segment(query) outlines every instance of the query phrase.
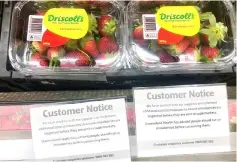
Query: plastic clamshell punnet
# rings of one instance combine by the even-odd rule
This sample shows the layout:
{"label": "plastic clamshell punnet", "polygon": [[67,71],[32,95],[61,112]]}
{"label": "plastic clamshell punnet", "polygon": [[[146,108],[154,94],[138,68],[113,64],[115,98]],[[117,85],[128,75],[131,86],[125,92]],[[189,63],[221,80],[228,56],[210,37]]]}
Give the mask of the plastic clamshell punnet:
{"label": "plastic clamshell punnet", "polygon": [[[131,1],[128,5],[125,23],[128,23],[129,42],[127,47],[130,66],[136,68],[146,71],[179,71],[220,70],[232,66],[236,63],[236,36],[235,11],[231,2],[227,1]],[[196,21],[190,20],[195,12],[199,19]],[[189,19],[185,22],[191,22],[190,24],[182,24],[183,20],[179,19]],[[190,27],[189,30],[182,30],[183,25],[186,27]],[[198,30],[195,24],[199,24],[200,28]],[[178,34],[179,32],[185,35]],[[177,23],[171,23],[172,21]]]}
{"label": "plastic clamshell punnet", "polygon": [[22,1],[15,4],[13,11],[12,17],[9,50],[9,56],[12,66],[18,71],[26,75],[52,75],[88,73],[112,72],[120,69],[123,64],[123,51],[122,26],[123,26],[121,10],[123,4],[113,1],[86,1]]}

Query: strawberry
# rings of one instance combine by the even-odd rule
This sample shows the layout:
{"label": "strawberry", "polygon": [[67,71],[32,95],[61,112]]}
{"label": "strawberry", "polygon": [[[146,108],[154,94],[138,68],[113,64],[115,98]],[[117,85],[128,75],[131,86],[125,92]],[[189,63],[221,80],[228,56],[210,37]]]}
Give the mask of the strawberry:
{"label": "strawberry", "polygon": [[98,21],[98,28],[101,35],[102,36],[104,36],[113,37],[116,31],[116,22],[115,18],[112,18],[114,17],[107,15],[103,15],[105,16],[101,16]]}
{"label": "strawberry", "polygon": [[201,50],[201,60],[199,61],[203,62],[212,61],[220,55],[221,55],[221,51],[217,48],[216,47],[202,46],[200,52]]}
{"label": "strawberry", "polygon": [[135,28],[133,31],[132,35],[135,42],[142,47],[146,47],[148,45],[148,41],[146,40],[144,40],[143,35],[143,26],[140,25],[136,27]]}
{"label": "strawberry", "polygon": [[161,63],[168,63],[175,62],[175,58],[167,53],[168,52],[162,51],[161,51],[157,53],[157,55],[159,58]]}
{"label": "strawberry", "polygon": [[186,38],[184,38],[184,39],[179,42],[179,43],[172,45],[167,45],[169,46],[165,45],[164,48],[172,55],[178,55],[182,53],[187,49],[190,44],[190,41]]}
{"label": "strawberry", "polygon": [[87,54],[80,50],[76,50],[78,51],[73,51],[68,53],[63,57],[60,59],[60,67],[64,67],[69,68],[67,67],[73,68],[71,67],[85,66],[89,66],[91,63],[90,57]]}
{"label": "strawberry", "polygon": [[82,50],[89,54],[91,56],[95,58],[96,57],[99,55],[99,50],[98,52],[97,45],[95,39],[91,36],[87,35],[89,36],[86,36],[80,40],[80,45]]}
{"label": "strawberry", "polygon": [[44,67],[49,65],[49,61],[46,59],[42,58],[42,55],[39,53],[36,53],[32,54],[30,63],[31,65],[39,67],[40,65],[40,67]]}
{"label": "strawberry", "polygon": [[98,44],[98,48],[101,54],[108,53],[118,52],[119,48],[115,41],[112,39],[108,37],[103,37],[99,40]]}
{"label": "strawberry", "polygon": [[196,62],[200,60],[200,52],[197,48],[193,47],[188,47],[184,52],[185,55],[188,56],[188,61],[195,61]]}
{"label": "strawberry", "polygon": [[50,47],[47,52],[47,55],[48,59],[51,59],[49,60],[54,59],[58,59],[64,56],[66,52],[64,48],[60,46],[58,47]]}
{"label": "strawberry", "polygon": [[117,53],[106,53],[99,55],[95,60],[96,65],[99,66],[107,66],[113,62],[114,62],[116,57],[115,58],[116,54]]}
{"label": "strawberry", "polygon": [[32,51],[32,53],[39,52],[37,53],[43,54],[45,52],[47,52],[45,51],[49,48],[45,46],[41,43],[43,42],[35,41],[33,41],[31,44],[30,48]]}
{"label": "strawberry", "polygon": [[136,27],[133,31],[133,35],[132,33],[133,39],[137,40],[138,38],[138,40],[143,39],[143,26],[139,25],[141,26]]}
{"label": "strawberry", "polygon": [[200,42],[200,38],[198,34],[196,35],[195,35],[191,37],[186,37],[188,38],[190,42],[190,46],[194,47],[199,46]]}

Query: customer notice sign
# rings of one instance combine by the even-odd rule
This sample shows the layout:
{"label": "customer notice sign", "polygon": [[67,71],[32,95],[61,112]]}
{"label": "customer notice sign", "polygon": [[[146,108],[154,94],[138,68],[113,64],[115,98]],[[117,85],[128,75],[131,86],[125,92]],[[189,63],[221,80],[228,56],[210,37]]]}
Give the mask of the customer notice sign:
{"label": "customer notice sign", "polygon": [[57,104],[43,107],[33,108],[30,110],[32,131],[33,146],[36,159],[48,159],[63,161],[92,161],[121,162],[119,161],[127,162],[131,162],[130,149],[126,113],[125,98],[119,98],[117,99],[108,99],[96,101],[86,101],[82,103],[68,104]]}
{"label": "customer notice sign", "polygon": [[134,88],[134,96],[136,116],[137,140],[137,149],[139,157],[144,157],[159,156],[181,154],[204,153],[215,152],[224,152],[230,150],[229,139],[228,107],[227,104],[227,90],[225,84],[216,84],[212,85],[177,86],[167,87],[141,88]]}

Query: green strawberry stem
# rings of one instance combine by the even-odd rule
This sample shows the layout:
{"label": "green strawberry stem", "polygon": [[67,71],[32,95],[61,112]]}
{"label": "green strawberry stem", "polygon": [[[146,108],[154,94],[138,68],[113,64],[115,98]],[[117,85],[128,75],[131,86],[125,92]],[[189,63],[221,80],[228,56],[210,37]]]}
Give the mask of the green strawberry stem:
{"label": "green strawberry stem", "polygon": [[199,60],[201,62],[202,62],[206,63],[210,61],[208,57],[206,56],[201,56]]}
{"label": "green strawberry stem", "polygon": [[202,34],[204,34],[208,36],[209,45],[212,47],[214,47],[218,44],[216,43],[220,43],[220,41],[226,41],[224,40],[228,30],[226,26],[224,26],[224,24],[220,22],[219,22],[214,25],[216,26],[210,26],[206,28],[202,28],[199,32]]}
{"label": "green strawberry stem", "polygon": [[34,53],[38,52],[34,47],[32,44],[32,42],[29,47],[30,51],[34,54]]}
{"label": "green strawberry stem", "polygon": [[54,63],[54,61],[55,60],[51,59],[49,65],[49,67],[52,67]]}
{"label": "green strawberry stem", "polygon": [[101,38],[102,37],[98,34],[96,34],[95,33],[94,38],[96,41],[97,44]]}
{"label": "green strawberry stem", "polygon": [[137,27],[141,26],[141,23],[139,22],[135,23],[134,23],[132,27],[133,32]]}
{"label": "green strawberry stem", "polygon": [[108,34],[109,36],[113,36],[116,31],[117,27],[117,23],[116,25],[117,22],[115,18],[111,18],[107,23],[106,22],[102,30],[103,32]]}
{"label": "green strawberry stem", "polygon": [[201,13],[200,16],[200,20],[203,21],[209,21],[209,22],[211,26],[215,26],[216,24],[216,18],[212,12],[208,12],[204,13]]}
{"label": "green strawberry stem", "polygon": [[60,62],[56,59],[54,58],[50,60],[49,66],[51,67],[55,67],[57,64],[57,62]]}
{"label": "green strawberry stem", "polygon": [[88,33],[93,34],[93,33],[98,34],[98,29],[97,31],[98,26],[97,21],[94,15],[91,13],[92,14],[88,15],[89,24]]}

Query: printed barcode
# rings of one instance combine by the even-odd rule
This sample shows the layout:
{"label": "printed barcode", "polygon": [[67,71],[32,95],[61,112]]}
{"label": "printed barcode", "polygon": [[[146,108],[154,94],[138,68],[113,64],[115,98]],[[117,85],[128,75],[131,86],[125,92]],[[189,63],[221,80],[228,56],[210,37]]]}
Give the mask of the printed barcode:
{"label": "printed barcode", "polygon": [[143,26],[143,38],[146,39],[150,40],[151,39],[157,39],[157,35],[159,27],[156,22],[156,15],[154,14],[143,14],[142,18]]}
{"label": "printed barcode", "polygon": [[28,27],[27,40],[30,41],[41,41],[42,37],[43,29],[43,16],[37,15],[30,15],[29,18]]}
{"label": "printed barcode", "polygon": [[144,17],[145,31],[156,31],[156,21],[155,17]]}
{"label": "printed barcode", "polygon": [[29,30],[30,33],[41,34],[42,32],[42,30],[43,18],[38,18],[40,17],[36,18],[31,17],[30,21]]}

